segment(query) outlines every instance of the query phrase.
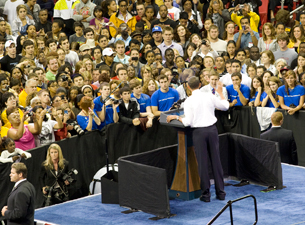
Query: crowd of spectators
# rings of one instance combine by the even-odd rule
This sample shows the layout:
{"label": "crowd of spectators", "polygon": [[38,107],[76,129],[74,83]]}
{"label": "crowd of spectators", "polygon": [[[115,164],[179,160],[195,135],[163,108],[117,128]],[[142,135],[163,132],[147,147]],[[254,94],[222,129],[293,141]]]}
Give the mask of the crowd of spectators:
{"label": "crowd of spectators", "polygon": [[[56,1],[16,0],[7,0],[4,5],[0,23],[0,65],[1,137],[7,137],[9,141],[3,147],[3,158],[21,150],[27,150],[73,136],[81,132],[77,125],[84,131],[100,130],[108,124],[120,122],[140,127],[144,131],[152,126],[154,117],[158,117],[162,111],[168,111],[176,101],[189,97],[190,93],[185,82],[191,76],[200,77],[201,91],[219,95],[215,92],[218,79],[224,84],[223,93],[232,107],[237,106],[259,106],[285,109],[291,115],[304,107],[305,87],[305,12],[300,12],[295,21],[283,20],[283,16],[276,20],[278,14],[285,15],[286,11],[282,9],[275,13],[276,2],[269,5],[272,21],[261,24],[259,12],[260,0],[237,4],[241,1],[201,0],[154,0],[137,1],[131,0],[94,0],[60,0]],[[8,147],[11,142],[15,142],[16,151]],[[20,154],[26,158],[31,156]]]}

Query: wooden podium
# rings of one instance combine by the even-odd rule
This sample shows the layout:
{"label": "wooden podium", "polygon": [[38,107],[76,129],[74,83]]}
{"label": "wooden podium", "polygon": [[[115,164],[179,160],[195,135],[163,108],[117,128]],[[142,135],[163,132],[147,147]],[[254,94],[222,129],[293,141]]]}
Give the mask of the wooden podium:
{"label": "wooden podium", "polygon": [[160,118],[160,123],[164,125],[176,127],[178,135],[178,149],[176,165],[174,177],[169,191],[169,198],[177,198],[185,200],[190,200],[201,197],[200,180],[198,170],[198,166],[196,156],[194,150],[192,138],[192,129],[189,127],[185,127],[183,124],[176,120],[174,120],[169,123],[165,122],[168,115],[183,115],[183,110],[173,110],[161,113]]}

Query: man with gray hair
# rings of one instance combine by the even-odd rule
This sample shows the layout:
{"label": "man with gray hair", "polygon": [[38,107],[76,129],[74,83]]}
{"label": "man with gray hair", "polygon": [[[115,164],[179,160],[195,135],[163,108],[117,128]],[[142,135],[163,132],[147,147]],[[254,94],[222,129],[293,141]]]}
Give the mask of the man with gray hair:
{"label": "man with gray hair", "polygon": [[30,103],[30,107],[33,108],[38,105],[42,105],[41,99],[37,96],[35,97],[32,99],[31,99]]}
{"label": "man with gray hair", "polygon": [[24,106],[22,107],[26,107],[26,97],[30,94],[31,94],[36,91],[40,91],[37,88],[37,81],[33,79],[29,79],[31,80],[26,81],[24,90],[19,94],[19,105]]}

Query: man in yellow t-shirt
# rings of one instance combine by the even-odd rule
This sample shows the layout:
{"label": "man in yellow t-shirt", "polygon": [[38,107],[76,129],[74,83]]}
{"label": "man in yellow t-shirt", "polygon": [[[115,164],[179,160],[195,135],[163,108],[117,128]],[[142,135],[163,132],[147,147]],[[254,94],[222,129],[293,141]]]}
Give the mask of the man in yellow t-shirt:
{"label": "man in yellow t-shirt", "polygon": [[33,79],[31,79],[27,81],[25,85],[25,89],[19,94],[19,105],[24,106],[22,107],[26,107],[26,97],[30,94],[36,91],[38,92],[40,89],[41,91],[41,89],[37,87],[37,81]]}

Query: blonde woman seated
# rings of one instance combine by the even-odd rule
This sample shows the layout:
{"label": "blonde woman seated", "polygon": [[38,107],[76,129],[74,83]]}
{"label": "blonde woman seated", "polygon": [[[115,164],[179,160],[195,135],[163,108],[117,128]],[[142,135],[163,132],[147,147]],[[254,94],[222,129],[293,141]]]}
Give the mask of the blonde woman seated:
{"label": "blonde woman seated", "polygon": [[272,24],[268,22],[263,25],[262,33],[262,37],[258,39],[258,47],[260,52],[262,52],[266,50],[269,50],[273,52],[277,51],[279,48],[275,34],[275,29],[272,25]]}

